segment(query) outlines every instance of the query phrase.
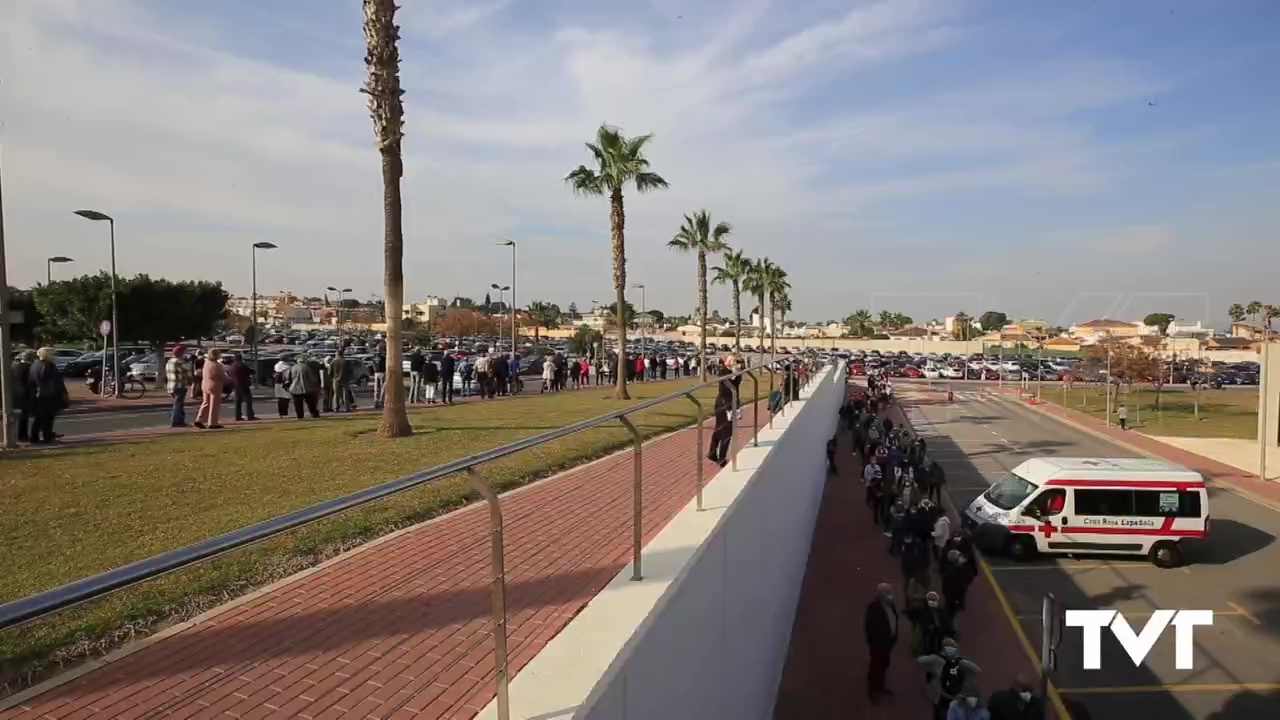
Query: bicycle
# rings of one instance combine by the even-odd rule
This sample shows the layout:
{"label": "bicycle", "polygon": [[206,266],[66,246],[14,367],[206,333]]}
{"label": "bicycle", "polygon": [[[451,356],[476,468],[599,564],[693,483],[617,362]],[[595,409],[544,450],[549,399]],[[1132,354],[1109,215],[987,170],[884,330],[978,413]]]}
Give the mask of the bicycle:
{"label": "bicycle", "polygon": [[140,380],[134,377],[126,377],[122,385],[118,388],[113,377],[108,376],[104,384],[103,391],[103,395],[109,397],[113,396],[120,398],[133,400],[142,398],[145,394],[146,388],[145,384]]}

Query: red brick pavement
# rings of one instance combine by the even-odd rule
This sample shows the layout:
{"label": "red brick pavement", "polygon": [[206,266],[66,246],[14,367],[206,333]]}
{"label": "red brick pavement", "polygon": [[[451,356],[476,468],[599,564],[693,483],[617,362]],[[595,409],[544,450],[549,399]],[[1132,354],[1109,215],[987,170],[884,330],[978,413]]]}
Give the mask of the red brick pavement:
{"label": "red brick pavement", "polygon": [[[468,507],[349,556],[146,647],[0,713],[0,718],[317,718],[468,718],[479,712],[495,695],[489,588],[490,558],[487,511],[479,505]],[[630,561],[632,457],[623,452],[504,497],[510,650],[513,674],[526,664]],[[644,450],[644,532],[647,543],[693,496],[696,431],[688,429],[649,443]],[[738,430],[737,444],[750,440],[750,423]],[[708,480],[719,468],[706,463]]]}
{"label": "red brick pavement", "polygon": [[[838,720],[916,718],[931,717],[922,671],[910,653],[905,619],[889,672],[889,687],[895,695],[878,706],[868,702],[866,692],[867,651],[863,634],[863,612],[879,581],[894,584],[900,608],[905,594],[898,560],[887,553],[888,541],[873,522],[859,477],[861,464],[853,454],[849,435],[841,432],[838,453],[839,474],[828,478],[817,520],[774,715],[779,720]],[[985,695],[1007,686],[1018,672],[1037,675],[1008,618],[1004,614],[986,575],[980,573],[967,598],[968,609],[956,620],[961,650],[983,669],[979,681]]]}

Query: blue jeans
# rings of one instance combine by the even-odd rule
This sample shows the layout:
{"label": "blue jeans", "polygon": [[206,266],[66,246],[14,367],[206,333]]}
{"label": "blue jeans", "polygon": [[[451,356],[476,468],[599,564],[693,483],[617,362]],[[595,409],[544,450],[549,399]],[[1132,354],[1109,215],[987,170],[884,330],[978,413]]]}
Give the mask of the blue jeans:
{"label": "blue jeans", "polygon": [[175,427],[182,426],[186,424],[184,404],[187,392],[187,387],[175,387],[171,395],[173,402],[170,417],[170,424]]}

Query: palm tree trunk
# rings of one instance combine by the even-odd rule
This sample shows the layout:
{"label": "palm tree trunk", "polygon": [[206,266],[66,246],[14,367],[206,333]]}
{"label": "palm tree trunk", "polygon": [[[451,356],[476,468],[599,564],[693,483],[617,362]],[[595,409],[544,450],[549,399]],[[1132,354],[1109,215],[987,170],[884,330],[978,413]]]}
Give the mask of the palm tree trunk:
{"label": "palm tree trunk", "polygon": [[741,326],[740,295],[741,291],[739,281],[735,278],[732,282],[733,298],[733,308],[735,323],[735,352],[741,353]]}
{"label": "palm tree trunk", "polygon": [[708,306],[706,271],[706,253],[699,250],[698,255],[697,276],[698,292],[701,353],[700,370],[701,381],[706,383],[707,375],[707,304]]}
{"label": "palm tree trunk", "polygon": [[613,271],[616,299],[615,313],[618,333],[617,370],[615,398],[619,400],[630,400],[626,383],[626,338],[627,328],[625,312],[626,301],[625,292],[626,286],[625,249],[624,238],[625,216],[623,197],[621,189],[614,189],[611,194],[611,230]]}
{"label": "palm tree trunk", "polygon": [[406,413],[402,363],[403,252],[402,198],[401,193],[402,160],[399,143],[382,148],[381,160],[384,189],[384,312],[386,320],[386,380],[384,409],[378,431],[379,436],[388,438],[412,435],[413,431]]}

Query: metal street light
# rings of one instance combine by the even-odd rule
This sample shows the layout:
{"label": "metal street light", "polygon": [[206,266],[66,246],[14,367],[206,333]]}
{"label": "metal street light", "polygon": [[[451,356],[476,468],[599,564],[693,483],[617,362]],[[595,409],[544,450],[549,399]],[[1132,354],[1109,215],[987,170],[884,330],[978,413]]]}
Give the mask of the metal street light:
{"label": "metal street light", "polygon": [[[640,283],[636,283],[631,286],[641,290],[642,298],[642,305],[641,316],[643,317],[647,313],[645,291],[646,293],[646,286]],[[641,355],[645,354],[647,345],[646,340],[646,335],[643,322],[639,322],[639,326],[641,331]],[[618,311],[624,314],[624,308],[619,308]]]}
{"label": "metal street light", "polygon": [[347,293],[353,292],[352,288],[344,288],[340,289],[329,285],[326,289],[331,292],[338,293],[339,297],[338,307],[335,320],[338,333],[338,354],[341,356],[343,348],[342,342],[343,338],[342,333],[342,313],[344,300]]}
{"label": "metal street light", "polygon": [[117,280],[114,229],[114,219],[100,211],[83,209],[74,211],[74,214],[92,221],[105,221],[109,223],[111,266],[111,281],[110,285],[112,313],[111,323],[113,366],[113,377],[117,379],[116,386],[118,392],[119,384],[119,325],[118,321]]}
{"label": "metal street light", "polygon": [[66,263],[73,262],[72,258],[64,256],[56,256],[47,258],[47,285],[51,284],[51,265],[57,263]]}
{"label": "metal street light", "polygon": [[[505,297],[504,293],[509,290],[511,290],[511,286],[501,286],[496,283],[492,283],[490,287],[495,290],[498,290],[500,294],[500,304],[505,306]],[[502,333],[502,329],[499,325],[498,343],[500,344]],[[513,350],[515,345],[514,336],[513,334],[512,343]]]}
{"label": "metal street light", "polygon": [[253,368],[256,374],[258,366],[258,347],[260,330],[258,326],[257,303],[258,296],[256,284],[256,254],[258,250],[268,250],[275,249],[279,246],[267,241],[253,242],[251,251],[252,263],[251,322],[250,327],[252,334],[251,350],[253,361]]}
{"label": "metal street light", "polygon": [[514,357],[517,352],[516,345],[517,341],[516,296],[516,248],[517,246],[515,240],[505,239],[502,242],[496,243],[500,246],[510,246],[512,254],[512,278],[510,287],[511,289],[511,321],[512,343],[512,353]]}

